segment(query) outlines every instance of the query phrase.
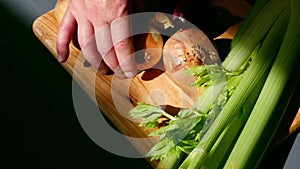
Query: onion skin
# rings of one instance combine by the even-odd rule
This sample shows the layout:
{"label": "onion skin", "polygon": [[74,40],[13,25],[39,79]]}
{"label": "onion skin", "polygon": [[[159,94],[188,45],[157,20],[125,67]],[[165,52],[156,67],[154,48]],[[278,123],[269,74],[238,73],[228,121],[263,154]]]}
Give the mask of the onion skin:
{"label": "onion skin", "polygon": [[169,38],[166,42],[164,46],[163,53],[163,60],[164,66],[166,70],[173,73],[182,70],[184,70],[190,67],[205,64],[212,64],[218,62],[218,56],[216,51],[214,47],[207,36],[200,30],[196,28],[188,28],[190,29],[181,30],[177,32]]}

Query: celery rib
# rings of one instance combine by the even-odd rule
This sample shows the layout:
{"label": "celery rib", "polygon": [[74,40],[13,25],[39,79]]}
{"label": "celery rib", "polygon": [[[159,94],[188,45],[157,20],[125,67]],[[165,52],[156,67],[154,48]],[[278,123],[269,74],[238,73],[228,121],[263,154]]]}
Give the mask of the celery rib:
{"label": "celery rib", "polygon": [[[247,99],[245,103],[240,110],[240,115],[234,117],[230,122],[223,132],[218,140],[214,145],[208,155],[208,162],[201,168],[213,169],[222,168],[224,165],[239,135],[252,109],[259,95],[261,90],[254,90]],[[267,76],[266,72],[255,88],[257,89],[261,89],[264,84],[265,80]]]}
{"label": "celery rib", "polygon": [[249,26],[257,16],[258,14],[267,2],[269,0],[256,0],[256,1],[253,6],[252,6],[250,11],[248,12],[247,16],[243,21],[240,27],[234,37],[234,38],[231,43],[231,49],[235,47],[235,45],[239,43],[240,39],[240,38],[248,28]]}
{"label": "celery rib", "polygon": [[264,129],[268,123],[270,118],[272,118],[272,114],[275,110],[277,104],[284,91],[284,87],[293,71],[293,67],[299,62],[300,44],[300,29],[299,31],[300,22],[299,18],[300,14],[300,0],[291,0],[290,5],[291,15],[285,36],[275,61],[272,67],[264,86],[262,91],[254,108],[247,122],[243,131],[225,165],[225,168],[230,168],[234,165],[234,168],[252,168],[256,165],[248,161],[259,161],[259,157],[251,156],[253,153],[258,154],[261,150],[255,149],[255,147],[261,145],[266,145],[260,139],[269,133],[263,133]]}
{"label": "celery rib", "polygon": [[236,43],[235,47],[231,50],[226,58],[222,64],[224,67],[224,69],[230,72],[233,71],[238,71],[241,66],[246,62],[248,57],[253,50],[256,46],[265,36],[265,35],[283,10],[288,7],[290,1],[286,0],[270,0],[266,4],[254,19],[245,32],[239,38],[239,43]]}
{"label": "celery rib", "polygon": [[[254,88],[264,74],[264,73],[268,73],[267,69],[271,63],[272,63],[277,52],[286,28],[286,16],[287,18],[286,12],[283,12],[272,28],[268,33],[263,43],[261,48],[249,67],[240,83],[233,94],[224,107],[220,114],[204,136],[199,143],[195,148],[185,160],[180,167],[182,168],[195,168],[189,166],[195,166],[196,169],[204,165],[206,161],[205,157],[209,152],[214,144],[214,143],[233,117],[236,116],[246,99],[254,89]],[[205,151],[198,151],[203,150]]]}

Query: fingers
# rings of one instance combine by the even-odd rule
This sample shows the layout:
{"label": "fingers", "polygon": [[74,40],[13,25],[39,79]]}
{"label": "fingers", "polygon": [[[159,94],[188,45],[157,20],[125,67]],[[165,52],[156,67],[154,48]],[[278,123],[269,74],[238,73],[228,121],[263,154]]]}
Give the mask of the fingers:
{"label": "fingers", "polygon": [[101,56],[98,51],[97,48],[94,35],[94,30],[93,26],[87,19],[83,18],[81,19],[80,19],[78,23],[80,23],[78,26],[78,41],[81,48],[81,51],[86,60],[94,67],[98,69],[100,65],[102,58],[101,60]]}
{"label": "fingers", "polygon": [[71,13],[67,11],[64,16],[61,23],[58,34],[57,39],[57,47],[58,61],[60,62],[64,62],[68,59],[69,53],[69,45],[72,39],[72,36],[75,30],[76,30],[77,24],[75,19]]}
{"label": "fingers", "polygon": [[[88,62],[94,67],[101,71],[106,65],[118,75],[128,77],[130,78],[135,76],[136,72],[136,67],[133,44],[131,36],[131,31],[129,25],[129,21],[125,7],[126,3],[119,1],[110,1],[115,3],[114,8],[105,6],[102,5],[104,4],[92,5],[92,9],[86,8],[87,5],[83,3],[84,1],[78,1],[72,0],[62,20],[58,34],[57,41],[57,46],[58,62],[64,62],[68,59],[69,53],[69,45],[72,39],[73,34],[76,29],[78,29],[78,41],[83,55]],[[103,18],[99,17],[98,13],[102,14]],[[125,17],[119,17],[125,15]]]}
{"label": "fingers", "polygon": [[130,17],[126,16],[125,17],[121,17],[116,19],[111,22],[111,33],[113,44],[114,50],[119,63],[120,68],[124,73],[125,77],[131,78],[135,76],[137,70],[135,61],[133,44],[131,36],[131,32],[129,24],[129,18]]}
{"label": "fingers", "polygon": [[98,50],[106,64],[114,71],[117,76],[122,77],[133,78],[136,73],[136,66],[135,59],[133,53],[134,49],[133,48],[133,44],[132,40],[130,36],[131,34],[128,23],[128,17],[123,17],[112,21],[110,25],[108,24],[103,25],[98,28],[94,28],[97,30],[95,34],[96,41]]}
{"label": "fingers", "polygon": [[110,26],[107,24],[96,27],[95,26],[95,30],[98,30],[95,33],[96,42],[97,44],[97,48],[107,66],[113,71],[117,74],[122,74],[122,72],[119,66],[119,63],[116,56],[113,46],[113,42],[112,42]]}

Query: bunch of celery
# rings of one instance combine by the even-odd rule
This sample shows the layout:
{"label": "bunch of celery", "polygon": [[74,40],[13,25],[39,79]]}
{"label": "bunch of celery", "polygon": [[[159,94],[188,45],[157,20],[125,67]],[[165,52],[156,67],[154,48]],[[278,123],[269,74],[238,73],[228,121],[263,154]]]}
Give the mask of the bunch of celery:
{"label": "bunch of celery", "polygon": [[292,75],[295,65],[299,63],[300,47],[300,19],[300,0],[257,0],[236,36],[232,42],[232,49],[221,65],[209,65],[193,68],[188,71],[197,78],[196,85],[205,89],[193,107],[181,110],[176,116],[172,116],[160,108],[141,103],[129,112],[134,117],[142,117],[141,127],[152,128],[159,126],[157,121],[162,115],[170,119],[167,125],[152,132],[150,136],[159,136],[160,140],[147,154],[154,159],[161,159],[157,168],[228,168],[253,168],[258,164],[270,141],[282,116],[284,108],[292,91],[293,85],[288,82]]}

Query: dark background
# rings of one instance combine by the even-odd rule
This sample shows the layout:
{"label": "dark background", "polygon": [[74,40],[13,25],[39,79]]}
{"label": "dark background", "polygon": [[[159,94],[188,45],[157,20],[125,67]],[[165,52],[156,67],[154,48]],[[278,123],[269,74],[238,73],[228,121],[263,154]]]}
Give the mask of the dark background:
{"label": "dark background", "polygon": [[[1,139],[3,143],[1,165],[7,165],[7,168],[49,168],[53,169],[62,168],[85,168],[89,169],[94,168],[133,169],[151,168],[144,159],[134,159],[116,156],[102,149],[91,140],[89,138],[82,129],[75,114],[72,101],[72,79],[48,51],[35,37],[32,31],[31,26],[34,19],[50,9],[54,8],[55,0],[0,0],[0,11],[1,29],[0,33],[1,79],[1,115],[4,116],[1,120],[2,128]],[[289,152],[295,136],[292,136],[275,149],[268,153],[262,164],[261,168],[282,168]]]}

